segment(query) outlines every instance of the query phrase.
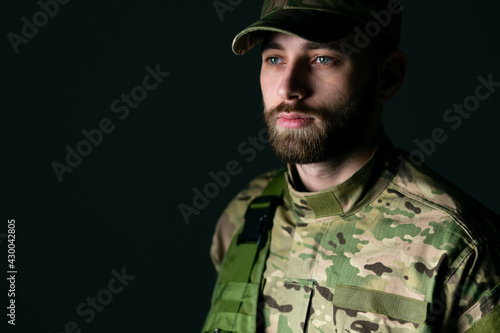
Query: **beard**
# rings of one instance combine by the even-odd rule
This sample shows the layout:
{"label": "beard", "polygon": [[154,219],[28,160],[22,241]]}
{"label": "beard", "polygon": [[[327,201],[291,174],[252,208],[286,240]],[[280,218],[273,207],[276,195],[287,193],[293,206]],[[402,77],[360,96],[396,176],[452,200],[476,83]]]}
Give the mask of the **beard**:
{"label": "beard", "polygon": [[[277,106],[264,110],[264,116],[269,132],[269,139],[272,147],[277,156],[285,163],[296,164],[307,164],[342,158],[356,150],[364,137],[373,115],[375,104],[375,81],[372,77],[361,92],[334,106],[322,107],[310,107],[299,102],[292,104],[281,103]],[[314,121],[306,127],[296,129],[280,127],[277,122],[280,112],[298,112],[304,115],[313,117]]]}

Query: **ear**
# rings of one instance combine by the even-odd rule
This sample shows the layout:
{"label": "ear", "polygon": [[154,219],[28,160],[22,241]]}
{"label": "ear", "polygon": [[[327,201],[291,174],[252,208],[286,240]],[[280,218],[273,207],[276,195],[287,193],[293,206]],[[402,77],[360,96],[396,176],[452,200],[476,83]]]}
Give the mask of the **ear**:
{"label": "ear", "polygon": [[387,57],[379,69],[379,77],[377,91],[377,101],[381,103],[385,103],[393,97],[402,85],[407,69],[407,60],[405,54],[399,50],[393,50]]}

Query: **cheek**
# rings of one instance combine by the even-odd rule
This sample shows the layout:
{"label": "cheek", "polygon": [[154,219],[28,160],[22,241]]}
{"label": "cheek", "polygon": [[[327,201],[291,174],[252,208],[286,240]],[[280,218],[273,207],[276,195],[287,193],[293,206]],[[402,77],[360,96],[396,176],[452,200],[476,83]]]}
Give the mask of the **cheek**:
{"label": "cheek", "polygon": [[261,90],[265,105],[268,106],[268,105],[272,105],[273,101],[273,96],[277,94],[275,94],[276,90],[275,83],[270,78],[265,76],[261,74],[260,78],[260,82]]}
{"label": "cheek", "polygon": [[346,102],[352,96],[357,96],[362,89],[365,85],[366,79],[365,75],[362,73],[360,74],[356,72],[352,71],[348,71],[343,75],[336,76],[333,80],[329,82],[330,92],[331,95],[335,96],[335,100],[339,102]]}
{"label": "cheek", "polygon": [[319,81],[315,81],[314,92],[315,96],[315,102],[322,105],[327,107],[334,106],[346,100],[353,88],[349,82],[342,80],[337,79],[335,80]]}

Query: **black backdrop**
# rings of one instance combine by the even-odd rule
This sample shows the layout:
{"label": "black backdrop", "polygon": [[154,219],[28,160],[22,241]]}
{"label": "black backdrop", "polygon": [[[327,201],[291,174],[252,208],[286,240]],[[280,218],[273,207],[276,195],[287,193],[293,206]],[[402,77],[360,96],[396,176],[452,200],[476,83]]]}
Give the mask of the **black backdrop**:
{"label": "black backdrop", "polygon": [[[207,252],[216,220],[227,203],[254,175],[281,165],[267,146],[263,149],[257,135],[264,126],[261,117],[261,101],[258,79],[260,56],[256,51],[242,58],[231,54],[231,37],[260,14],[260,0],[219,0],[229,8],[219,16],[212,1],[72,1],[47,8],[51,15],[40,14],[42,7],[55,1],[3,1],[0,5],[1,43],[1,168],[0,273],[4,277],[0,292],[0,323],[7,324],[9,299],[16,299],[16,326],[5,325],[14,332],[199,332],[206,313],[215,275]],[[452,1],[404,0],[403,49],[407,54],[410,68],[403,88],[387,105],[384,118],[385,129],[396,145],[411,151],[419,148],[415,140],[425,142],[436,128],[442,128],[448,139],[423,155],[426,163],[499,213],[497,176],[500,87],[477,105],[473,105],[478,76],[500,82],[497,12],[500,5]],[[15,297],[8,297],[7,270],[8,220],[15,219],[16,272]],[[240,167],[225,186],[211,187],[212,198],[203,203],[194,193],[213,181],[210,174],[225,170],[231,160]],[[467,118],[447,122],[443,118],[449,108],[466,100],[474,110]],[[191,206],[196,198],[199,211],[185,220],[179,211],[180,203]],[[71,168],[66,163],[67,149],[80,150],[86,157],[70,157]],[[132,93],[140,102],[129,101],[128,115],[120,96]],[[161,71],[161,76],[142,83],[149,71]],[[79,143],[87,138],[84,133],[93,133],[94,144]],[[106,133],[92,131],[100,126]],[[93,311],[92,297],[98,300]],[[36,21],[39,27],[29,25]]]}

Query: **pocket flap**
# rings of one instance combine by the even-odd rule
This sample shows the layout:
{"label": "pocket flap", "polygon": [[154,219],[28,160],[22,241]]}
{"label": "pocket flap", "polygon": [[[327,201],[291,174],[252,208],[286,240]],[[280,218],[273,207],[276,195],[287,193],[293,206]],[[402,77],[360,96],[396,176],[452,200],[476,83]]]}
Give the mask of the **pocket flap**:
{"label": "pocket flap", "polygon": [[387,316],[387,317],[402,320],[419,324],[425,324],[427,309],[427,302],[384,292],[371,290],[352,286],[341,285],[337,285],[334,294],[332,302],[335,306],[361,311],[370,312]]}

